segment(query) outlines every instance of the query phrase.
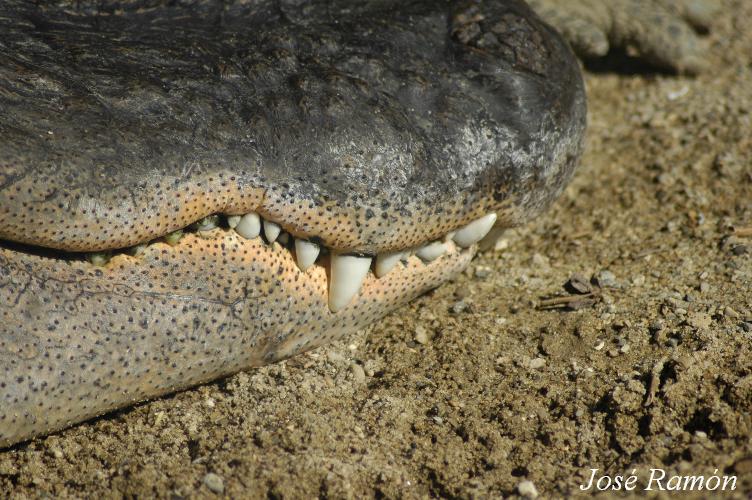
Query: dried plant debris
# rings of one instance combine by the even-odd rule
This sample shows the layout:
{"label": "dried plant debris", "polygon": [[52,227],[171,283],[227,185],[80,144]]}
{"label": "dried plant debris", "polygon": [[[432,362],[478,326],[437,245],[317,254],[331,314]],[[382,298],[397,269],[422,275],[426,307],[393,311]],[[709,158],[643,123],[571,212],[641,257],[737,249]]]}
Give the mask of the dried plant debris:
{"label": "dried plant debris", "polygon": [[592,307],[602,300],[602,289],[607,282],[610,286],[616,283],[612,273],[603,270],[599,274],[588,279],[581,273],[574,273],[564,285],[563,289],[571,295],[550,297],[542,299],[538,304],[537,308],[543,310],[557,309],[572,310],[578,310]]}

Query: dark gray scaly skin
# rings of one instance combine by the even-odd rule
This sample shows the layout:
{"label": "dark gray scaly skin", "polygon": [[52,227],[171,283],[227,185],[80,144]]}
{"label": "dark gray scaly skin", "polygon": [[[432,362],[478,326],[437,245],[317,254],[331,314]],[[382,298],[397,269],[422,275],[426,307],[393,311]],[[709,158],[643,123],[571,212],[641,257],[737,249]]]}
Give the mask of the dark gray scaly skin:
{"label": "dark gray scaly skin", "polygon": [[8,0],[0,4],[0,278],[0,446],[6,446],[127,405],[301,352],[358,329],[454,275],[468,263],[476,249],[451,246],[445,255],[427,264],[413,256],[385,277],[368,276],[352,304],[334,314],[327,307],[328,255],[306,272],[300,271],[287,247],[244,239],[226,228],[185,236],[178,244],[152,243],[137,257],[119,253],[105,266],[95,267],[73,252],[117,249],[154,240],[213,213],[236,214],[256,212],[298,238],[319,242],[332,254],[374,255],[428,243],[492,211],[500,228],[518,224],[540,213],[563,190],[580,157],[585,125],[585,97],[579,67],[567,45],[521,1],[294,1],[180,2],[130,0],[121,2]]}

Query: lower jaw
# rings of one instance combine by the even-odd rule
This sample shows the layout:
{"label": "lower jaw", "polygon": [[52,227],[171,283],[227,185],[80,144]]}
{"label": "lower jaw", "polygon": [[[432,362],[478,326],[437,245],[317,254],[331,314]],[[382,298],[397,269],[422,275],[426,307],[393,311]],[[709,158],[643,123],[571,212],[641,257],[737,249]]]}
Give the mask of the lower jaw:
{"label": "lower jaw", "polygon": [[0,447],[47,433],[115,409],[231,374],[240,370],[273,362],[318,346],[355,331],[458,274],[470,262],[476,247],[461,249],[449,242],[447,253],[427,264],[413,255],[382,278],[368,274],[358,295],[344,308],[333,314],[327,306],[328,263],[322,262],[302,272],[291,254],[276,244],[268,245],[259,239],[245,240],[230,231],[216,239],[205,239],[189,233],[179,245],[153,244],[139,258],[119,254],[103,269],[78,261],[66,261],[0,248]]}

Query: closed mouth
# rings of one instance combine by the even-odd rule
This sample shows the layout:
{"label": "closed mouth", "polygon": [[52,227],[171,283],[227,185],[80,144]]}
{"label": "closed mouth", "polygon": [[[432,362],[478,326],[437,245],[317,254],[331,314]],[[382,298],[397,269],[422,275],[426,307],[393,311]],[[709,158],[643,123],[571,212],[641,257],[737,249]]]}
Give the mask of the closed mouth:
{"label": "closed mouth", "polygon": [[120,263],[138,267],[140,258],[147,252],[158,250],[162,244],[170,245],[175,252],[188,251],[191,242],[198,238],[216,245],[231,244],[248,247],[246,251],[256,250],[259,244],[276,253],[280,258],[293,260],[301,276],[313,276],[313,267],[323,268],[327,278],[328,305],[330,312],[335,313],[346,307],[360,291],[368,273],[375,279],[382,278],[392,272],[397,272],[411,262],[416,266],[426,265],[445,255],[453,255],[471,248],[490,232],[497,218],[496,213],[490,213],[425,244],[372,254],[362,252],[342,251],[324,245],[319,237],[293,236],[278,223],[262,217],[256,211],[242,215],[212,214],[184,227],[149,241],[125,248],[93,252],[64,252],[37,247],[15,246],[15,250],[44,252],[50,258],[84,260],[95,266],[103,268]]}
{"label": "closed mouth", "polygon": [[582,78],[569,48],[520,1],[458,2],[327,2],[327,9],[314,2],[126,2],[122,10],[96,2],[30,2],[11,0],[0,3],[0,105],[0,359],[0,447],[121,407],[294,355],[362,328],[462,271],[473,257],[480,241],[540,214],[556,198],[571,177],[581,152],[586,113]]}

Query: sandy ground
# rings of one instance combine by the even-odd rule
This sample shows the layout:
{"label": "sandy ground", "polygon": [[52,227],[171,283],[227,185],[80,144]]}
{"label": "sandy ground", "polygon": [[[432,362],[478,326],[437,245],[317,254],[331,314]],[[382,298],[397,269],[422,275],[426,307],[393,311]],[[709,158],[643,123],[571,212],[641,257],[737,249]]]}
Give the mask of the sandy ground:
{"label": "sandy ground", "polygon": [[[742,498],[752,484],[752,233],[752,178],[752,34],[744,20],[752,18],[752,2],[736,0],[718,21],[711,35],[715,70],[698,78],[674,77],[612,62],[586,73],[591,114],[587,153],[577,177],[553,209],[536,223],[509,233],[496,250],[479,257],[464,276],[419,299],[368,330],[325,349],[108,416],[0,453],[0,497],[205,497],[222,493],[229,497],[476,497],[516,495],[532,482],[542,497],[575,494],[593,467],[610,474],[639,474],[638,491],[645,486],[650,468],[664,468],[667,475],[737,476],[737,490],[726,495]],[[564,286],[575,273],[574,288]]]}

